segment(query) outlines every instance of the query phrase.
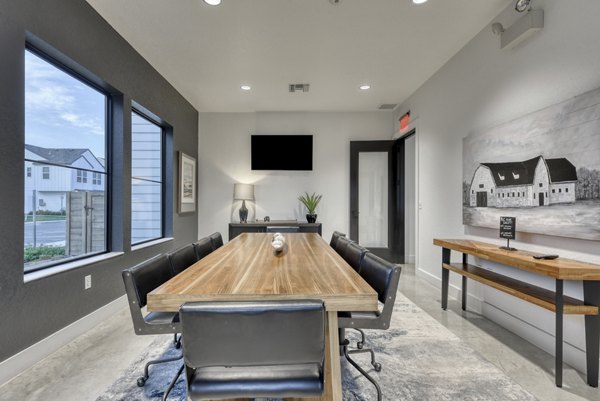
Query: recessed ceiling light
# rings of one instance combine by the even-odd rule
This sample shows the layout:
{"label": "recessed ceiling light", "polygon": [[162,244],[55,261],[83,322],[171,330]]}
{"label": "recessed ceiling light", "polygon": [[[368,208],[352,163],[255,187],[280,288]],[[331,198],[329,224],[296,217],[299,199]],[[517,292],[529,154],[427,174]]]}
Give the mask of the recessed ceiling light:
{"label": "recessed ceiling light", "polygon": [[204,0],[204,1],[206,4],[215,6],[221,4],[221,0]]}
{"label": "recessed ceiling light", "polygon": [[249,91],[251,90],[251,86],[247,85],[241,85],[241,87],[240,88],[245,91]]}
{"label": "recessed ceiling light", "polygon": [[368,90],[372,87],[370,85],[366,84],[364,85],[362,85],[358,88],[361,90]]}
{"label": "recessed ceiling light", "polygon": [[424,3],[428,1],[426,0],[412,0],[414,4],[422,4]]}

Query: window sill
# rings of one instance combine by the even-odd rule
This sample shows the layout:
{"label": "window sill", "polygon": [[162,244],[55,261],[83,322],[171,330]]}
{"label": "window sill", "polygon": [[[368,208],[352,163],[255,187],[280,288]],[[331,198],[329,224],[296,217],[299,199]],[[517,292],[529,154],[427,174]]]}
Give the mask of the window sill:
{"label": "window sill", "polygon": [[124,252],[110,252],[104,254],[98,255],[83,259],[54,266],[30,273],[25,273],[24,278],[24,283],[27,283],[41,279],[61,273],[108,260],[118,257],[124,254]]}
{"label": "window sill", "polygon": [[131,251],[136,251],[153,246],[172,241],[175,239],[172,237],[166,237],[142,243],[131,247]]}

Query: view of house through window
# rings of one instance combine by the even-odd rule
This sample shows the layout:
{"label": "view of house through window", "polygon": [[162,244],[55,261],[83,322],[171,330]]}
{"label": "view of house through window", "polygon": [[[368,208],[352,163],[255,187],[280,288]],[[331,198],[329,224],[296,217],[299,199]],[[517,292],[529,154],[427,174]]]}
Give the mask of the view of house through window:
{"label": "view of house through window", "polygon": [[106,251],[106,132],[107,96],[58,68],[27,49],[25,55],[25,105],[24,206],[24,271],[29,272],[77,258]]}
{"label": "view of house through window", "polygon": [[132,112],[132,153],[131,157],[132,173],[131,208],[131,244],[137,244],[159,238],[163,236],[162,202],[163,198],[163,174],[162,167],[163,145],[163,130],[161,126],[143,117],[136,112]]}

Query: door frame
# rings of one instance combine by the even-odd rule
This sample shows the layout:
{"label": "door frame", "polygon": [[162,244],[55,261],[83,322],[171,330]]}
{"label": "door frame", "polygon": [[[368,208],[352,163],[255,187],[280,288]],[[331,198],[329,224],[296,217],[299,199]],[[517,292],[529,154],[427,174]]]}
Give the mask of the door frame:
{"label": "door frame", "polygon": [[[394,261],[398,259],[398,255],[402,255],[402,260],[404,257],[404,241],[399,241],[398,233],[402,233],[400,238],[404,238],[404,199],[397,199],[397,194],[395,187],[398,183],[398,171],[393,167],[397,165],[397,146],[401,146],[404,152],[404,142],[398,139],[393,140],[357,141],[350,141],[350,208],[349,212],[350,226],[349,238],[360,243],[358,227],[359,217],[359,190],[358,186],[359,158],[359,152],[388,152],[388,248],[377,248],[371,247],[368,249],[377,255],[389,260]],[[399,206],[402,217],[401,221],[397,221],[399,213]],[[404,176],[400,182],[404,185]],[[403,164],[400,169],[404,170]]]}

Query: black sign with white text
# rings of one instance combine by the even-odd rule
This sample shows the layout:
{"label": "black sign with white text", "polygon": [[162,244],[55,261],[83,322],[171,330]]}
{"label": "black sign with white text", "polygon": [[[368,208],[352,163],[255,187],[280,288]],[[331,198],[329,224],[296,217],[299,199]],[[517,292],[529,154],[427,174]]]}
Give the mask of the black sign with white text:
{"label": "black sign with white text", "polygon": [[500,238],[509,239],[515,239],[516,221],[516,217],[500,217]]}

